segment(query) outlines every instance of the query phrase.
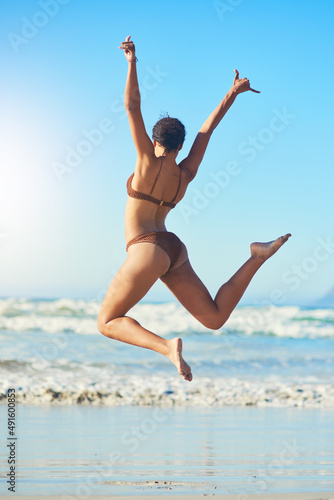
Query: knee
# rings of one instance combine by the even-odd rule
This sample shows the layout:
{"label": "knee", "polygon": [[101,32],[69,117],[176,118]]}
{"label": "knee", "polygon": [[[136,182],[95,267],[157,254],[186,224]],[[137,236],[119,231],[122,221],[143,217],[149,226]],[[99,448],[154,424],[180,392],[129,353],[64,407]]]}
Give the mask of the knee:
{"label": "knee", "polygon": [[219,316],[221,317],[209,317],[202,321],[201,322],[205,327],[211,330],[219,330],[226,322],[229,316],[225,317],[223,317]]}
{"label": "knee", "polygon": [[98,316],[97,325],[98,330],[101,334],[105,335],[105,334],[106,328],[105,330],[106,324],[104,320],[103,320],[99,317]]}
{"label": "knee", "polygon": [[110,335],[112,328],[111,322],[108,322],[104,316],[100,314],[99,315],[97,321],[97,327],[99,332],[104,335],[110,337]]}
{"label": "knee", "polygon": [[106,315],[104,312],[100,311],[97,321],[97,327],[99,332],[105,336],[109,338],[116,339],[119,331],[120,321],[122,321],[122,317]]}

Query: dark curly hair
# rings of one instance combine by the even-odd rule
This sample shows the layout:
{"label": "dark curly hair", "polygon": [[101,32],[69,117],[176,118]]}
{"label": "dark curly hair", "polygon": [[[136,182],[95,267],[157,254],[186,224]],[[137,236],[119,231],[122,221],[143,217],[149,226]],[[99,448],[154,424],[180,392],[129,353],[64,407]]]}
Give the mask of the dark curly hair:
{"label": "dark curly hair", "polygon": [[183,145],[186,133],[184,125],[177,119],[168,116],[162,118],[155,124],[153,128],[152,135],[153,140],[157,141],[164,149],[166,154],[172,151],[176,151],[179,147]]}

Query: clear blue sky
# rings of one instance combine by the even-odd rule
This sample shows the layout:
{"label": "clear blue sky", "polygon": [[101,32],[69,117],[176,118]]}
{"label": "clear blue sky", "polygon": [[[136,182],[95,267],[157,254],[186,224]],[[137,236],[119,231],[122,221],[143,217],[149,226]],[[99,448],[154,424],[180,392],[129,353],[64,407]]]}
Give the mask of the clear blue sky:
{"label": "clear blue sky", "polygon": [[[245,303],[268,300],[275,289],[280,290],[282,304],[309,303],[329,290],[334,284],[333,167],[333,37],[334,3],[330,1],[277,1],[255,0],[140,2],[131,0],[126,2],[74,0],[2,0],[0,28],[2,72],[1,87],[0,295],[7,296],[102,298],[104,290],[125,258],[124,211],[126,200],[126,180],[133,170],[136,156],[122,106],[127,63],[118,47],[128,34],[133,36],[138,56],[138,73],[143,95],[142,110],[149,134],[161,114],[167,112],[183,121],[188,132],[180,160],[186,155],[201,124],[220,101],[232,83],[235,67],[261,94],[247,93],[240,96],[214,134],[199,173],[182,202],[167,218],[167,227],[178,234],[187,245],[192,265],[213,294],[249,256],[249,242],[267,241],[287,232],[294,234],[284,248],[260,270],[245,297]],[[161,283],[148,294],[148,300],[169,300],[173,298]]]}

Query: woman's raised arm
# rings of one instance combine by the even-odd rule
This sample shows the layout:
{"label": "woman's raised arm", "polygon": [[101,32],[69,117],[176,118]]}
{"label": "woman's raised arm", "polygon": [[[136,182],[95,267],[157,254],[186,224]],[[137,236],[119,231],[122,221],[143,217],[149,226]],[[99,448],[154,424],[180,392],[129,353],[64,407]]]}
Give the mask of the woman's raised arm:
{"label": "woman's raised arm", "polygon": [[221,102],[213,112],[209,116],[202,126],[198,133],[187,157],[181,162],[183,167],[187,169],[193,179],[195,176],[202,160],[211,136],[213,132],[233,103],[237,95],[244,92],[249,91],[260,93],[260,92],[251,88],[248,78],[239,79],[239,72],[235,70],[235,75],[232,87],[227,93]]}
{"label": "woman's raised arm", "polygon": [[137,75],[136,66],[137,58],[135,54],[135,44],[130,40],[130,36],[127,36],[125,42],[122,42],[120,49],[124,50],[124,54],[128,62],[128,71],[125,89],[124,104],[128,118],[132,136],[137,152],[138,157],[140,158],[154,154],[154,149],[153,144],[146,131],[141,111],[141,104],[140,93]]}

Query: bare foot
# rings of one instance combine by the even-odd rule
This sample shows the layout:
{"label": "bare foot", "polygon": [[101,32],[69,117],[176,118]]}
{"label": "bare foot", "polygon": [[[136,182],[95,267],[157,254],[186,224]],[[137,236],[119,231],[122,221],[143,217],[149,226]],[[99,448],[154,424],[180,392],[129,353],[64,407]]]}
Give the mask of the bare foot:
{"label": "bare foot", "polygon": [[169,345],[170,351],[169,358],[173,363],[176,367],[178,371],[183,378],[188,381],[192,381],[192,375],[190,366],[185,362],[182,356],[182,338],[175,338],[170,340],[169,341]]}
{"label": "bare foot", "polygon": [[264,261],[271,257],[292,235],[289,233],[284,236],[282,236],[273,241],[265,243],[261,243],[257,242],[251,244],[250,249],[251,247],[251,256],[253,257],[260,258]]}

